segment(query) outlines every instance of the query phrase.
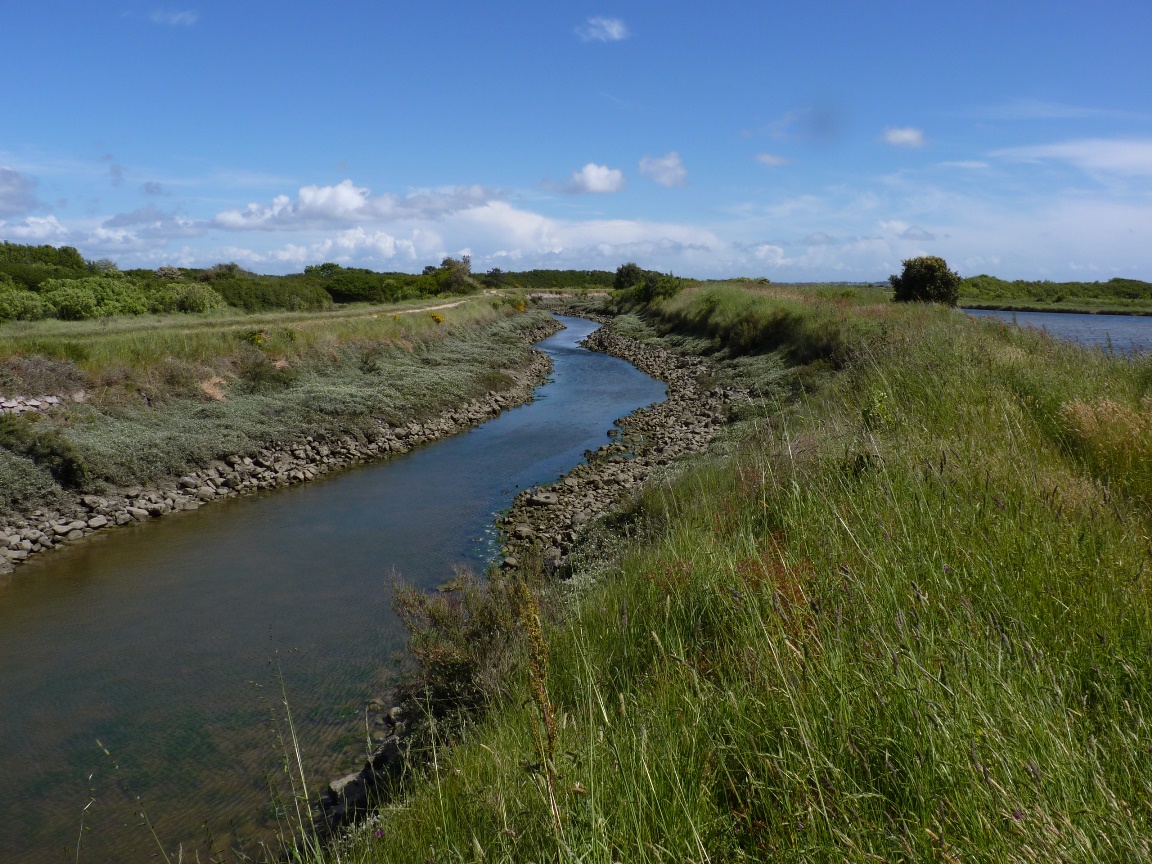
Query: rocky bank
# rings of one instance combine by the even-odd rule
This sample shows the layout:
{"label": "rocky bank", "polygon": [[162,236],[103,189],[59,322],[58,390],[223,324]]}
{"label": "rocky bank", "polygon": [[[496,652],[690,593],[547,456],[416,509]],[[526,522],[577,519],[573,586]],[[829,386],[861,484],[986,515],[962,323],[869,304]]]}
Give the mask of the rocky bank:
{"label": "rocky bank", "polygon": [[[486,421],[506,409],[527,402],[550,370],[550,360],[542,351],[534,350],[528,366],[508,372],[514,380],[512,387],[460,405],[426,421],[394,426],[379,421],[368,433],[326,435],[319,434],[211,462],[179,478],[169,478],[147,487],[115,488],[98,495],[82,495],[56,510],[35,510],[0,525],[0,573],[6,573],[38,553],[120,526],[197,508],[209,502],[300,483],[358,464],[399,454]],[[560,323],[552,321],[524,334],[532,344],[561,329]]]}

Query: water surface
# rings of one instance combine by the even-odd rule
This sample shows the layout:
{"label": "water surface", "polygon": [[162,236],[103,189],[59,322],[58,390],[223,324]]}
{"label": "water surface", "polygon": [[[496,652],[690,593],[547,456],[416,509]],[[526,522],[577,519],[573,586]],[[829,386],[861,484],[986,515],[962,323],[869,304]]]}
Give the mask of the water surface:
{"label": "water surface", "polygon": [[1055,338],[1076,343],[1088,347],[1098,347],[1120,353],[1129,354],[1152,349],[1152,317],[1098,314],[1032,312],[1020,312],[966,309],[966,313],[973,316],[998,318],[1023,327],[1031,327],[1045,331]]}
{"label": "water surface", "polygon": [[551,381],[537,390],[537,399],[474,429],[396,458],[289,489],[238,499],[109,533],[91,542],[38,556],[0,587],[0,863],[72,860],[81,824],[85,825],[81,862],[134,862],[153,857],[157,847],[137,814],[144,809],[173,860],[181,843],[187,856],[233,843],[251,843],[274,826],[264,774],[277,765],[270,711],[281,699],[272,660],[280,664],[315,786],[354,767],[367,733],[360,718],[364,703],[390,675],[404,636],[390,608],[392,573],[426,588],[446,582],[456,564],[482,565],[496,553],[492,522],[519,488],[554,480],[603,443],[616,418],[665,397],[665,386],[622,361],[575,345],[598,325],[563,316],[567,329],[539,344],[555,362]]}

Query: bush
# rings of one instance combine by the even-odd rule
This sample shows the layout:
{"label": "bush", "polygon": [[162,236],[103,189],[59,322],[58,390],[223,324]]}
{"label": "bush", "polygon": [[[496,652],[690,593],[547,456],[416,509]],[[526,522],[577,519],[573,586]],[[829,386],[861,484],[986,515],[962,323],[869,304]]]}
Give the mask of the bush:
{"label": "bush", "polygon": [[148,312],[148,301],[142,290],[135,284],[125,279],[105,277],[91,277],[82,279],[62,280],[48,280],[41,284],[39,292],[56,317],[66,320],[85,320],[116,315],[138,315]]}
{"label": "bush", "polygon": [[894,300],[898,302],[934,302],[952,306],[957,304],[961,279],[957,273],[948,269],[947,263],[942,258],[935,256],[922,256],[902,261],[904,270],[900,276],[890,275],[889,281],[894,290]]}
{"label": "bush", "polygon": [[10,282],[6,283],[0,282],[0,321],[7,320],[38,320],[48,316],[51,312],[50,308],[38,294],[17,287]]}
{"label": "bush", "polygon": [[223,297],[210,286],[197,283],[189,283],[170,286],[166,286],[152,295],[149,304],[149,310],[155,312],[180,312],[201,313],[224,308],[226,304]]}
{"label": "bush", "polygon": [[647,273],[634,262],[628,262],[617,268],[613,284],[613,289],[621,291],[627,290],[643,283]]}

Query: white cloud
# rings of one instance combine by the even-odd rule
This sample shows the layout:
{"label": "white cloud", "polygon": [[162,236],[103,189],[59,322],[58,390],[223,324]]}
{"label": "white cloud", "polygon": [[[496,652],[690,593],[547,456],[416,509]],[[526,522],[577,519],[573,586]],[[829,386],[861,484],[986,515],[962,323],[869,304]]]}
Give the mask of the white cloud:
{"label": "white cloud", "polygon": [[664,156],[658,157],[644,156],[639,163],[640,173],[650,177],[658,184],[668,187],[679,187],[687,185],[687,171],[678,152],[672,151]]}
{"label": "white cloud", "polygon": [[956,168],[975,170],[982,170],[990,167],[988,162],[976,160],[963,160],[959,161],[946,161],[939,163],[939,167]]}
{"label": "white cloud", "polygon": [[558,188],[562,191],[571,194],[597,194],[618,192],[626,186],[626,179],[621,170],[593,163],[588,163],[583,168],[575,170],[567,182]]}
{"label": "white cloud", "polygon": [[199,17],[199,12],[194,10],[157,9],[150,14],[150,20],[154,23],[169,26],[191,26],[196,23]]}
{"label": "white cloud", "polygon": [[474,206],[496,197],[496,193],[479,186],[460,186],[437,190],[421,190],[402,196],[386,193],[375,197],[367,187],[355,187],[350,179],[333,186],[308,185],[300,188],[294,200],[287,195],[278,195],[267,206],[253,203],[243,210],[231,210],[218,213],[212,221],[216,227],[231,230],[295,230],[337,225],[352,222],[380,222],[407,219],[435,218],[466,207]]}
{"label": "white cloud", "polygon": [[923,146],[925,142],[923,130],[913,127],[887,127],[884,131],[882,138],[885,142],[894,146],[919,148]]}
{"label": "white cloud", "polygon": [[782,166],[791,163],[788,158],[775,154],[766,152],[762,152],[754,155],[755,160],[762,164],[774,167]]}
{"label": "white cloud", "polygon": [[0,221],[0,236],[14,240],[42,242],[51,241],[60,241],[67,237],[69,232],[58,220],[55,216],[51,215],[45,217],[28,217],[18,223],[11,224]]}
{"label": "white cloud", "polygon": [[6,166],[0,165],[0,218],[24,214],[37,209],[43,205],[36,199],[35,191],[36,181]]}
{"label": "white cloud", "polygon": [[1003,149],[993,152],[992,156],[1018,160],[1035,162],[1047,160],[1062,161],[1089,172],[1098,172],[1124,176],[1139,176],[1152,177],[1152,139],[1081,139],[1045,145],[1029,146]]}
{"label": "white cloud", "polygon": [[584,41],[614,42],[624,40],[630,35],[627,26],[620,18],[590,17],[585,24],[575,30],[578,36]]}

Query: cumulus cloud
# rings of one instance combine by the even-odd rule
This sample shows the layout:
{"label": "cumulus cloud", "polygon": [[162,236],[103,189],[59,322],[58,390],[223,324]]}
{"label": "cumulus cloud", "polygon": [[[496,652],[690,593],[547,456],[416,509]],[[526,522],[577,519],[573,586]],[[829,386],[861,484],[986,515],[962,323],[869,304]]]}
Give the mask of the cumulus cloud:
{"label": "cumulus cloud", "polygon": [[[593,163],[588,163],[582,168],[575,170],[567,182],[558,187],[560,191],[570,194],[590,194],[613,193],[622,190],[626,184],[626,179],[622,171]],[[549,184],[556,188],[554,184]]]}
{"label": "cumulus cloud", "polygon": [[6,166],[0,166],[0,218],[25,214],[43,206],[35,194],[36,181]]}
{"label": "cumulus cloud", "polygon": [[1152,139],[1100,139],[1096,138],[1066,141],[1053,144],[1002,149],[994,152],[993,156],[1015,160],[1037,162],[1047,160],[1062,161],[1086,171],[1126,176],[1152,176]]}
{"label": "cumulus cloud", "polygon": [[584,41],[614,42],[624,40],[630,35],[627,26],[620,18],[590,17],[584,24],[576,29],[577,35]]}
{"label": "cumulus cloud", "polygon": [[150,14],[149,18],[153,23],[168,26],[191,26],[196,23],[199,17],[199,12],[194,10],[157,9]]}
{"label": "cumulus cloud", "polygon": [[883,132],[882,140],[894,146],[918,148],[923,146],[925,142],[923,130],[913,127],[887,127]]}
{"label": "cumulus cloud", "polygon": [[755,154],[754,158],[762,164],[774,167],[777,167],[789,164],[790,160],[788,158],[775,154],[766,152]]}
{"label": "cumulus cloud", "polygon": [[69,232],[58,220],[55,216],[51,215],[45,217],[28,217],[17,223],[11,223],[0,222],[0,235],[12,240],[31,241],[41,243],[62,240],[67,237]]}
{"label": "cumulus cloud", "polygon": [[350,179],[333,186],[310,185],[300,188],[295,199],[287,195],[278,195],[267,205],[253,203],[243,210],[231,210],[218,213],[212,221],[215,227],[231,230],[293,230],[329,226],[352,222],[381,222],[402,219],[433,219],[464,208],[475,206],[496,197],[496,193],[479,186],[460,186],[437,190],[420,190],[401,197],[390,193],[374,196],[368,188],[355,186]]}
{"label": "cumulus cloud", "polygon": [[664,156],[658,157],[644,156],[639,163],[639,173],[648,176],[658,184],[668,187],[679,187],[687,185],[687,171],[678,152],[672,151]]}

